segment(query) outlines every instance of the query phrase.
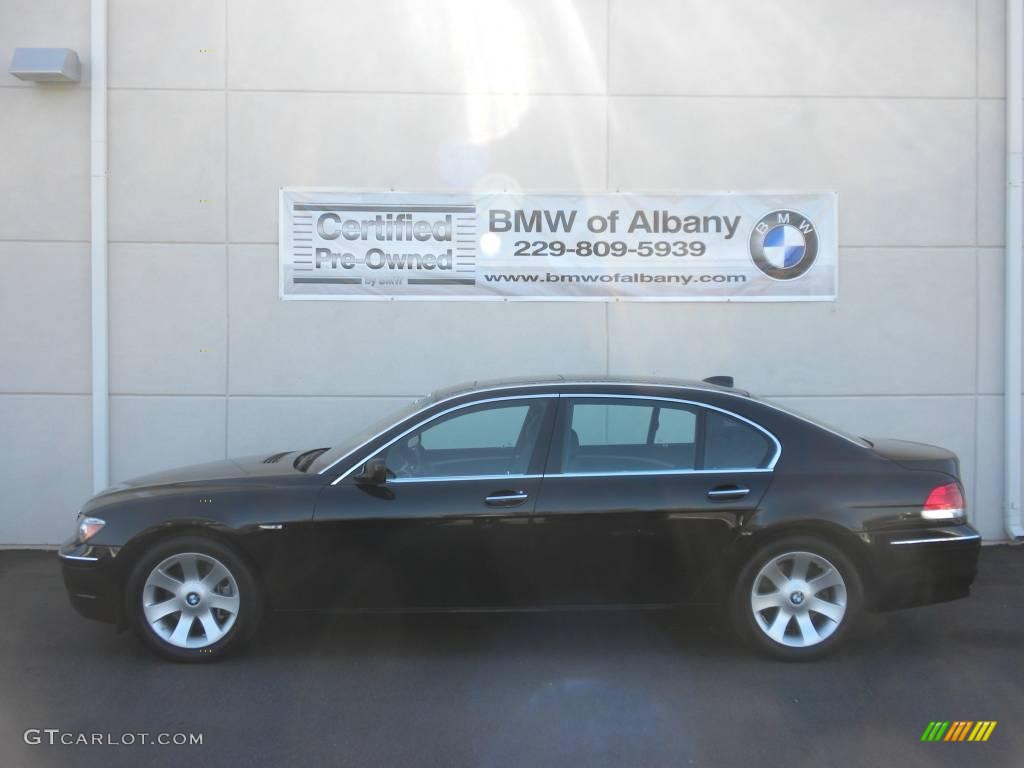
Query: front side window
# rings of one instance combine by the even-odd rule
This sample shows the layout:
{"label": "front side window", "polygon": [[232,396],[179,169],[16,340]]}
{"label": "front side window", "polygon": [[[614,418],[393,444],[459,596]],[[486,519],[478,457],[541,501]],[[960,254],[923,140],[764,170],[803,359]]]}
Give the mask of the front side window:
{"label": "front side window", "polygon": [[464,408],[430,422],[393,443],[379,454],[395,478],[401,479],[511,475],[526,474],[539,437],[549,399],[530,399],[486,404]]}
{"label": "front side window", "polygon": [[694,469],[696,464],[697,411],[692,407],[652,401],[609,400],[572,400],[568,406],[568,429],[562,454],[562,473],[579,473],[635,472]]}

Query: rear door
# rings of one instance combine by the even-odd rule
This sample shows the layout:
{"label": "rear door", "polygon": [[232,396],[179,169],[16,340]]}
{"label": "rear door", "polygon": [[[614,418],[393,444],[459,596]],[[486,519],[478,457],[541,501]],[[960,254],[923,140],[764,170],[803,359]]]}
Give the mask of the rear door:
{"label": "rear door", "polygon": [[610,396],[562,395],[541,493],[534,511],[537,561],[545,586],[544,599],[550,604],[659,604],[708,599],[724,579],[718,554],[734,539],[739,521],[755,509],[769,484],[778,444],[774,437],[740,417],[694,403],[672,399],[621,395]]}

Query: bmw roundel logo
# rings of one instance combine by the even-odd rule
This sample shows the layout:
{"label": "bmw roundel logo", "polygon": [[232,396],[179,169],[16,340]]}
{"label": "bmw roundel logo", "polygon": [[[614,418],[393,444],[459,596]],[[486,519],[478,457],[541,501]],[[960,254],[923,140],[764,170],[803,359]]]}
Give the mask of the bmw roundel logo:
{"label": "bmw roundel logo", "polygon": [[790,280],[800,277],[808,271],[817,257],[819,243],[816,230],[811,221],[798,212],[790,210],[776,210],[765,215],[756,223],[751,232],[749,245],[751,256],[756,266],[769,277],[778,280]]}

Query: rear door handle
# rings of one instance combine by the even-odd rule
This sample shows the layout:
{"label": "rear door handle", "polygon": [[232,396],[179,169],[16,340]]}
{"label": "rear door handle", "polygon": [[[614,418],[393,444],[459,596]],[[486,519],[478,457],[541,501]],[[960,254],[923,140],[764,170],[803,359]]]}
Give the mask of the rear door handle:
{"label": "rear door handle", "polygon": [[728,486],[718,486],[708,491],[706,496],[713,501],[725,501],[742,499],[749,494],[750,489],[734,485]]}
{"label": "rear door handle", "polygon": [[497,507],[510,507],[520,505],[529,498],[529,494],[523,491],[500,491],[491,495],[487,496],[484,500],[488,506]]}

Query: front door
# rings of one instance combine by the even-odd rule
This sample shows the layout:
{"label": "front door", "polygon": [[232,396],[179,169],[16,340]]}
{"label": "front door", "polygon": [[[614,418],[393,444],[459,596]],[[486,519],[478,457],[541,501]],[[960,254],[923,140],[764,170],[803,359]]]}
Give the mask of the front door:
{"label": "front door", "polygon": [[557,400],[555,396],[513,398],[470,404],[431,418],[375,452],[388,466],[389,478],[382,486],[360,482],[358,471],[324,490],[318,500],[312,530],[315,563],[323,563],[309,597],[322,608],[357,609],[446,609],[500,607],[534,602],[535,578],[531,568],[529,527],[539,491],[541,472],[550,438]]}

